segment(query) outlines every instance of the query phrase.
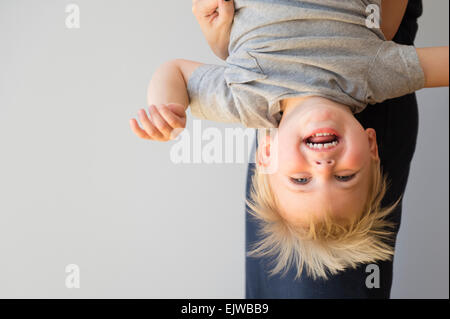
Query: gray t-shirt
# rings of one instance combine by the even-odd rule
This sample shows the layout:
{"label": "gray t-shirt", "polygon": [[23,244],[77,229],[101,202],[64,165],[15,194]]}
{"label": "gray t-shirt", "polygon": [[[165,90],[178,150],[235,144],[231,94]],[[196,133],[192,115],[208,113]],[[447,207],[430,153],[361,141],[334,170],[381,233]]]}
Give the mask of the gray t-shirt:
{"label": "gray t-shirt", "polygon": [[236,11],[230,37],[229,52],[225,65],[203,64],[192,73],[187,86],[192,114],[197,117],[220,122],[240,122],[250,128],[277,127],[280,120],[280,101],[285,98],[305,96],[321,96],[349,106],[355,114],[360,112],[369,104],[375,104],[391,98],[399,97],[423,88],[425,80],[416,50],[413,46],[400,45],[386,40],[380,29],[368,28],[366,24],[368,5],[375,4],[381,9],[381,0],[235,0]]}

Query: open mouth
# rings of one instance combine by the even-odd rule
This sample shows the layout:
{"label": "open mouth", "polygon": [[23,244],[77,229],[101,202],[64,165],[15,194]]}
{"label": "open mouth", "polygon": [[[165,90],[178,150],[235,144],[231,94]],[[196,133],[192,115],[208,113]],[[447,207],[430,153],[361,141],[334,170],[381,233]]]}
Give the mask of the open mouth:
{"label": "open mouth", "polygon": [[336,134],[327,132],[319,132],[321,133],[316,133],[305,139],[304,141],[308,147],[309,148],[313,150],[329,150],[335,148],[340,142],[340,138]]}

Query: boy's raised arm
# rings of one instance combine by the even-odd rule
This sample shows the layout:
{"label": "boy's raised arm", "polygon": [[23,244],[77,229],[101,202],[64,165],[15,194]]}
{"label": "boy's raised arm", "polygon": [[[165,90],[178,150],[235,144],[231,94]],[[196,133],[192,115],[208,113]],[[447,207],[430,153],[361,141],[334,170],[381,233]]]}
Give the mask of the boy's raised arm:
{"label": "boy's raised arm", "polygon": [[409,0],[382,0],[382,14],[381,29],[387,40],[392,40],[396,34],[400,26],[407,8]]}
{"label": "boy's raised arm", "polygon": [[193,0],[192,10],[210,47],[216,56],[224,60],[229,56],[228,48],[230,39],[230,34],[234,16],[234,4],[233,0]]}
{"label": "boy's raised arm", "polygon": [[448,45],[443,47],[418,48],[417,51],[420,62],[425,75],[425,88],[442,87],[449,86],[449,49]]}

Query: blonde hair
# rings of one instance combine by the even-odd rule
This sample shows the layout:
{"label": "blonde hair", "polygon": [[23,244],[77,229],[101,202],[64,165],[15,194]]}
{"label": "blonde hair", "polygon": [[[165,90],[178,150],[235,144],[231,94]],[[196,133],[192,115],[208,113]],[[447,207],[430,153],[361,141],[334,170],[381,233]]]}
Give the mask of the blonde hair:
{"label": "blonde hair", "polygon": [[251,214],[258,220],[260,225],[259,234],[262,239],[254,245],[248,253],[249,257],[277,257],[272,260],[273,267],[270,272],[270,276],[281,272],[284,276],[293,265],[297,268],[296,279],[300,277],[304,269],[310,277],[328,279],[329,274],[334,275],[348,268],[356,268],[358,264],[372,263],[378,261],[390,260],[395,252],[392,244],[395,224],[385,219],[396,207],[400,200],[388,207],[382,208],[381,203],[388,187],[387,179],[382,173],[379,160],[372,160],[371,179],[367,200],[363,211],[357,219],[345,224],[335,222],[329,213],[325,218],[319,219],[311,216],[306,226],[293,225],[284,219],[278,211],[277,199],[271,189],[268,176],[257,168],[253,177],[250,198],[247,202]]}

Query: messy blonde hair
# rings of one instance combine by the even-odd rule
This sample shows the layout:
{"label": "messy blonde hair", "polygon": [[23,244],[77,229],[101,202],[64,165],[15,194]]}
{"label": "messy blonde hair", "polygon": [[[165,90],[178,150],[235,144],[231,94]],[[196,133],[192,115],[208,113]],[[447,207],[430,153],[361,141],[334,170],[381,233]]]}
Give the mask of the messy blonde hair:
{"label": "messy blonde hair", "polygon": [[367,200],[363,211],[359,217],[351,222],[343,224],[332,219],[332,213],[321,219],[310,216],[308,222],[304,226],[293,225],[284,219],[279,212],[276,198],[270,187],[269,175],[262,172],[256,167],[252,182],[252,187],[250,198],[247,202],[250,213],[258,220],[260,225],[259,234],[262,239],[254,245],[248,253],[249,257],[277,257],[272,260],[273,267],[270,272],[270,276],[281,272],[284,276],[291,267],[295,266],[297,270],[296,279],[300,277],[304,269],[310,277],[327,279],[330,274],[334,275],[348,268],[356,268],[358,264],[372,263],[378,261],[391,260],[394,253],[393,240],[395,223],[385,219],[395,208],[400,200],[385,209],[380,206],[388,186],[386,177],[382,173],[379,160],[372,160],[370,184]]}

